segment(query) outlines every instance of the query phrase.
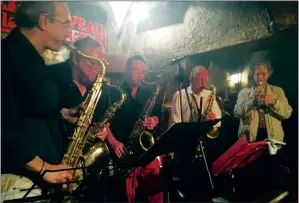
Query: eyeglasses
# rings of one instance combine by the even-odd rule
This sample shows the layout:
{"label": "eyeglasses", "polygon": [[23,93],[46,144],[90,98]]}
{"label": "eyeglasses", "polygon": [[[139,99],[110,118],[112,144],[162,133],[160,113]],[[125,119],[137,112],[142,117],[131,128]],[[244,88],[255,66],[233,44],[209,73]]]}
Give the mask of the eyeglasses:
{"label": "eyeglasses", "polygon": [[63,21],[53,16],[48,15],[50,16],[49,17],[59,22],[66,28],[70,28],[70,20]]}

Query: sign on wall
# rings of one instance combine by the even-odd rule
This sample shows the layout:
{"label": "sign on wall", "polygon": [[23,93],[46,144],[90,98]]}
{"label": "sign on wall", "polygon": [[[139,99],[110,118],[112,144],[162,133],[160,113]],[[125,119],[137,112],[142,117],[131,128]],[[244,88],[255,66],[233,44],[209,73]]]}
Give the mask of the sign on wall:
{"label": "sign on wall", "polygon": [[[105,53],[107,53],[108,42],[107,35],[107,13],[102,7],[84,2],[69,2],[69,7],[71,14],[71,27],[69,35],[68,41],[72,43],[81,37],[89,36],[102,43]],[[1,1],[1,37],[4,38],[15,26],[14,15],[19,2],[15,1]],[[48,50],[42,55],[45,59],[47,64],[52,64],[60,62],[66,60],[68,56],[68,52],[64,51],[58,52],[53,52]]]}

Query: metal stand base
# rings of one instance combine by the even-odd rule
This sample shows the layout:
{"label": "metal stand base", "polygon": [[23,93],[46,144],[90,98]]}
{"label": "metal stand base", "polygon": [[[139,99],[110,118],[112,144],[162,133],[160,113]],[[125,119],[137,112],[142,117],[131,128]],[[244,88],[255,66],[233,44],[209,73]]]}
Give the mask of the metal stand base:
{"label": "metal stand base", "polygon": [[204,149],[202,140],[199,138],[199,146],[201,154],[202,159],[203,158],[205,165],[206,170],[209,177],[210,184],[212,189],[214,189],[214,187],[210,171],[209,170],[209,169],[206,158]]}

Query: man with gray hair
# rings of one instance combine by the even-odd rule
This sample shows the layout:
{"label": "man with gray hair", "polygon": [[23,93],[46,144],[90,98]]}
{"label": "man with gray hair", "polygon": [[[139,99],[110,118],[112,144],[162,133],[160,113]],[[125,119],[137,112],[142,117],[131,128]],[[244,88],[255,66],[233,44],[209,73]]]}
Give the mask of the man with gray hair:
{"label": "man with gray hair", "polygon": [[[206,89],[207,85],[208,77],[208,72],[206,68],[202,66],[197,66],[192,69],[189,77],[190,85],[185,91],[181,90],[181,104],[180,101],[180,95],[178,90],[173,96],[172,109],[172,119],[174,123],[183,122],[192,122],[192,114],[196,122],[199,117],[200,113],[198,111],[200,108],[200,101],[202,97],[202,106],[203,108],[201,113],[204,113],[205,108],[208,100],[211,94],[211,91]],[[206,120],[213,120],[221,118],[221,111],[219,106],[215,98],[212,106],[212,110],[207,116]],[[192,109],[190,109],[187,96],[188,96],[191,104]],[[220,127],[220,121],[216,126],[216,127]]]}
{"label": "man with gray hair", "polygon": [[[272,138],[278,141],[283,141],[284,137],[284,133],[281,125],[281,121],[288,119],[291,115],[292,111],[292,107],[290,106],[282,88],[268,84],[267,81],[273,71],[269,62],[267,61],[263,61],[255,64],[254,67],[254,83],[253,87],[249,88],[244,88],[239,92],[237,102],[235,106],[234,113],[236,117],[240,119],[239,136],[247,135],[249,141],[259,141],[263,140],[267,138]],[[258,111],[258,106],[260,102],[264,103],[266,108],[271,111],[267,114],[263,111]]]}
{"label": "man with gray hair", "polygon": [[[190,86],[186,88],[176,92],[173,97],[172,106],[172,119],[173,123],[188,122],[193,122],[193,117],[195,122],[199,121],[202,116],[203,116],[205,111],[212,92],[209,90],[207,90],[208,74],[208,70],[202,66],[195,66],[191,71],[189,78]],[[175,167],[180,169],[180,174],[193,174],[189,176],[182,175],[182,180],[186,185],[181,187],[183,188],[182,193],[186,195],[184,201],[210,201],[209,196],[207,191],[199,193],[198,187],[195,192],[192,188],[187,185],[196,184],[200,181],[202,183],[205,179],[203,173],[197,171],[202,171],[201,168],[193,165],[185,160],[190,160],[190,155],[193,156],[193,151],[190,153],[185,151],[174,154],[174,161],[178,165]],[[220,108],[216,100],[216,95],[213,95],[214,99],[211,110],[208,114],[204,120],[211,120],[220,119],[222,115]],[[219,121],[214,127],[220,127],[221,123]],[[186,139],[188,136],[181,135],[183,139]],[[200,154],[196,154],[200,156]],[[204,187],[198,186],[202,188]]]}
{"label": "man with gray hair", "polygon": [[[266,83],[273,71],[269,62],[267,61],[262,61],[254,64],[253,72],[254,82],[252,87],[243,89],[239,92],[234,111],[235,116],[240,119],[239,131],[238,133],[239,137],[246,136],[249,142],[266,140],[266,139],[271,138],[271,142],[275,143],[275,154],[278,148],[276,145],[284,140],[284,133],[281,122],[291,116],[292,111],[292,107],[290,106],[282,88]],[[274,189],[286,189],[287,185],[287,178],[280,167],[280,150],[278,154],[269,156],[269,154],[265,153],[245,169],[244,170],[244,174],[246,174],[246,178],[244,186],[244,193],[248,195],[248,191],[255,194],[251,195],[257,197],[265,192],[265,190]],[[273,153],[270,146],[269,148],[269,152]],[[252,188],[256,188],[253,191]]]}
{"label": "man with gray hair", "polygon": [[[59,51],[64,41],[68,37],[69,31],[70,18],[67,4],[63,2],[41,1],[31,2],[21,2],[16,12],[15,17],[16,26],[6,38],[2,40],[2,68],[2,96],[1,100],[2,106],[1,118],[2,134],[2,151],[1,192],[2,200],[21,198],[32,185],[32,181],[41,185],[45,183],[64,183],[72,180],[72,171],[66,171],[47,173],[42,177],[40,175],[46,170],[54,170],[61,169],[69,167],[61,164],[56,165],[61,160],[65,150],[62,146],[62,136],[59,126],[60,115],[58,102],[59,96],[56,85],[49,76],[45,64],[45,62],[41,55],[47,48],[53,51]],[[35,189],[28,196],[36,196],[41,194],[41,190]]]}

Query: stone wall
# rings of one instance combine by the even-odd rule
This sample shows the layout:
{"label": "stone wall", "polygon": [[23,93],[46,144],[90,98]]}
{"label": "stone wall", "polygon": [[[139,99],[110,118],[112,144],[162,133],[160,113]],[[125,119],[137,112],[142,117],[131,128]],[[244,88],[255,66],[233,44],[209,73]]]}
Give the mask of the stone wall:
{"label": "stone wall", "polygon": [[151,54],[154,53],[158,55],[175,56],[182,53],[187,55],[204,52],[250,41],[262,38],[269,36],[268,27],[269,22],[268,22],[264,8],[253,2],[194,2],[187,10],[184,17],[184,23],[170,26],[137,34],[133,42],[132,51],[140,50],[147,54]]}

